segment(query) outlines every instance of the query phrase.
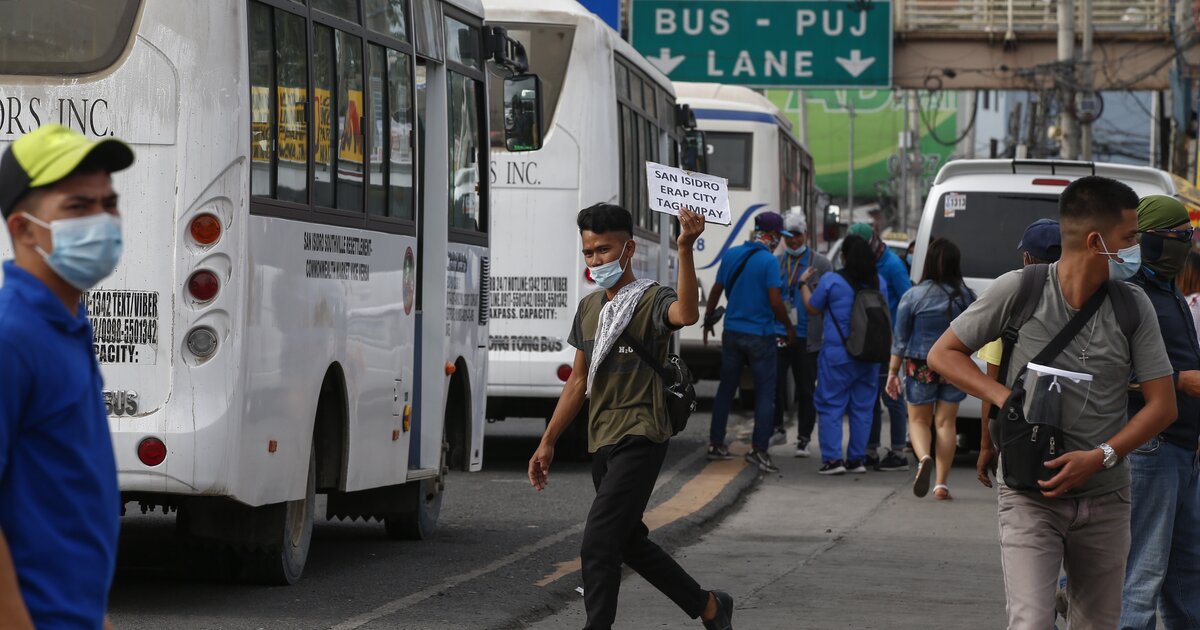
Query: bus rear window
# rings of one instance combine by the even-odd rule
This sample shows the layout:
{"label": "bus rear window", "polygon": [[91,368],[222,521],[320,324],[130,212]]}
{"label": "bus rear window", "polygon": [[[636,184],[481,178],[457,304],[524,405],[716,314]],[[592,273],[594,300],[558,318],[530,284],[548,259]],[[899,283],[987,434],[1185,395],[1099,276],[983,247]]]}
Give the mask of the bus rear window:
{"label": "bus rear window", "polygon": [[730,189],[750,189],[753,137],[750,133],[707,132],[705,133],[708,145],[708,173],[714,175],[726,178]]}
{"label": "bus rear window", "polygon": [[[554,115],[564,82],[573,41],[573,28],[560,26],[497,24],[507,29],[509,36],[523,44],[528,56],[530,73],[539,75],[542,83],[544,133],[553,126]],[[505,148],[503,116],[503,82],[501,77],[494,77],[488,81],[489,95],[489,120],[492,148]]]}
{"label": "bus rear window", "polygon": [[128,43],[140,4],[139,0],[100,0],[84,3],[73,0],[39,0],[20,2],[0,2],[0,74],[15,75],[70,75],[94,73],[110,67],[120,56]]}
{"label": "bus rear window", "polygon": [[1038,218],[1059,219],[1058,195],[982,192],[944,193],[937,203],[931,233],[931,238],[946,238],[957,244],[962,256],[962,272],[965,277],[992,279],[1022,266],[1022,257],[1017,247],[1027,226]]}

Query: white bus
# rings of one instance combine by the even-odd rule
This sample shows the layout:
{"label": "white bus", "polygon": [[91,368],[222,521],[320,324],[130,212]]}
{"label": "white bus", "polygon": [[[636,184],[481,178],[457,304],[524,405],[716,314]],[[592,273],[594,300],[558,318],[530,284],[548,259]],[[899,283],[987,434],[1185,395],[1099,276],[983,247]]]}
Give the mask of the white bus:
{"label": "white bus", "polygon": [[380,519],[390,536],[426,538],[437,521],[446,468],[480,469],[486,376],[488,212],[486,88],[488,56],[505,41],[486,33],[476,0],[205,0],[113,0],[96,3],[44,0],[0,5],[0,102],[5,106],[0,142],[54,121],[95,137],[115,136],[133,145],[137,162],[115,178],[124,217],[125,253],[117,272],[85,296],[102,370],[123,499],[178,512],[179,529],[190,536],[233,545],[243,578],[291,584],[301,576],[311,537],[317,493],[328,494],[326,517]]}
{"label": "white bus", "polygon": [[[782,214],[798,207],[808,218],[810,246],[815,245],[814,213],[815,189],[812,157],[795,137],[791,123],[776,106],[759,93],[745,87],[703,83],[675,82],[675,91],[679,102],[689,106],[704,137],[706,172],[728,179],[732,221],[729,229],[708,230],[695,246],[695,260],[701,297],[702,319],[709,290],[715,282],[721,258],[729,248],[746,242],[753,228],[753,216],[761,212],[772,211]],[[698,379],[719,379],[721,324],[706,347],[702,341],[702,326],[688,327],[681,332],[682,355]]]}
{"label": "white bus", "polygon": [[[488,394],[488,418],[549,417],[573,365],[574,350],[567,342],[576,305],[583,296],[597,287],[588,276],[575,223],[578,210],[599,202],[617,203],[633,213],[637,248],[634,264],[637,275],[673,284],[675,277],[674,239],[669,218],[648,209],[645,161],[677,164],[683,112],[677,109],[671,83],[604,22],[573,0],[484,0],[487,21],[502,27],[528,51],[532,71],[543,79],[545,138],[542,150],[521,154],[510,153],[494,132],[492,137],[491,182],[494,197],[490,359]],[[586,423],[576,422],[560,442],[559,453],[577,455],[586,448]],[[494,90],[491,113],[493,129],[499,128],[501,113]]]}

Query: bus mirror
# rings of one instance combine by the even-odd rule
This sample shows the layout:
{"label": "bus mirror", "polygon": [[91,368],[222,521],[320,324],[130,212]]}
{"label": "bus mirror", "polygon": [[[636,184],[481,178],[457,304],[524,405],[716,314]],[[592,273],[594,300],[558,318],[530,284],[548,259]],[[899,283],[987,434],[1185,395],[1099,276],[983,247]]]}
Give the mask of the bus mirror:
{"label": "bus mirror", "polygon": [[681,162],[684,169],[693,172],[704,173],[708,172],[707,162],[708,146],[705,133],[697,129],[687,129],[684,134],[684,144]]}
{"label": "bus mirror", "polygon": [[542,131],[543,127],[542,112],[542,94],[540,77],[533,74],[521,74],[504,79],[504,120],[506,147],[509,151],[516,152],[534,151],[542,148]]}

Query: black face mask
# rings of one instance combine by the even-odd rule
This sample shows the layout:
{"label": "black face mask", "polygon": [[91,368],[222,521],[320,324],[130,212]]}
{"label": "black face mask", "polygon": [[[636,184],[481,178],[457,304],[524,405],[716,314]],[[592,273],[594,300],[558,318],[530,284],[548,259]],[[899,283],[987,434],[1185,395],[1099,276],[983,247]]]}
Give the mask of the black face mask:
{"label": "black face mask", "polygon": [[1157,274],[1168,280],[1174,279],[1182,268],[1191,246],[1191,242],[1168,238],[1153,234],[1146,233],[1140,236],[1140,242],[1144,264]]}

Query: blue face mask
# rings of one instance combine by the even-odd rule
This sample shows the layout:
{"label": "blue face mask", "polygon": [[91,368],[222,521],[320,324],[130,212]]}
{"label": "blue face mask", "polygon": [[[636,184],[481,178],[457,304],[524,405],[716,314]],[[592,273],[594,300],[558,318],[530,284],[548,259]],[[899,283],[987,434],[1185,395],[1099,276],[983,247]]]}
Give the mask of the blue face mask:
{"label": "blue face mask", "polygon": [[627,240],[621,251],[621,255],[614,261],[590,268],[590,273],[593,280],[601,287],[605,289],[613,287],[623,275],[626,269],[620,263],[620,259],[623,255],[626,247],[630,241]]}
{"label": "blue face mask", "polygon": [[56,220],[48,224],[30,215],[26,215],[33,223],[50,230],[52,236],[53,252],[47,253],[39,247],[37,249],[52,270],[67,283],[81,291],[89,290],[114,271],[121,256],[123,244],[120,218],[107,212],[81,218]]}
{"label": "blue face mask", "polygon": [[[1105,250],[1098,253],[1110,257],[1108,263],[1110,279],[1115,280],[1125,280],[1134,276],[1141,267],[1141,251],[1138,243],[1114,252],[1107,251],[1107,247],[1101,235],[1101,243]],[[1112,256],[1120,257],[1121,261],[1113,260]]]}
{"label": "blue face mask", "polygon": [[786,253],[791,256],[798,257],[803,255],[808,249],[807,245],[803,245],[798,248],[785,247]]}
{"label": "blue face mask", "polygon": [[912,254],[906,254],[905,259],[906,263],[910,266],[912,265],[912,258],[913,258]]}

